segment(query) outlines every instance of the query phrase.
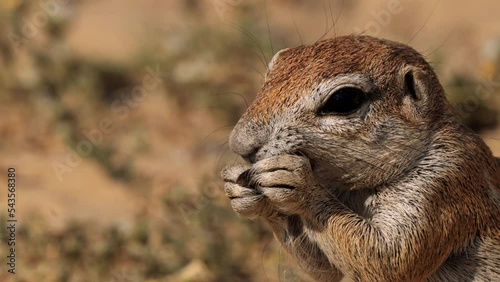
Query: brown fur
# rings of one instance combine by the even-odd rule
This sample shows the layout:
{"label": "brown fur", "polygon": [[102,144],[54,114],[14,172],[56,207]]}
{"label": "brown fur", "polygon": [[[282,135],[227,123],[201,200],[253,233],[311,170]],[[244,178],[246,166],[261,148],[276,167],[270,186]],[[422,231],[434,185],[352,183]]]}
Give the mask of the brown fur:
{"label": "brown fur", "polygon": [[[500,183],[499,164],[482,140],[463,125],[455,115],[433,70],[420,54],[406,45],[366,36],[345,36],[283,51],[275,57],[260,92],[234,129],[230,139],[231,149],[248,160],[249,164],[228,167],[222,173],[227,194],[235,211],[246,217],[262,217],[268,221],[277,238],[289,253],[295,256],[303,269],[318,281],[336,281],[347,275],[357,281],[500,281]],[[332,89],[343,83],[367,88],[366,107],[346,116],[320,116],[317,111]]]}

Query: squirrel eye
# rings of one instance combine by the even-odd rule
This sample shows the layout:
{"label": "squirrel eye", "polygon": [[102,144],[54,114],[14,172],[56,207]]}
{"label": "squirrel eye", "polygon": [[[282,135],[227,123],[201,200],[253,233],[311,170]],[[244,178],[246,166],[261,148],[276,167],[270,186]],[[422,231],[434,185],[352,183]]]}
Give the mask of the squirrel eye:
{"label": "squirrel eye", "polygon": [[347,114],[352,112],[360,108],[363,103],[365,99],[365,93],[361,90],[357,88],[353,87],[345,87],[338,90],[334,93],[330,95],[328,99],[320,109],[319,112],[321,114]]}

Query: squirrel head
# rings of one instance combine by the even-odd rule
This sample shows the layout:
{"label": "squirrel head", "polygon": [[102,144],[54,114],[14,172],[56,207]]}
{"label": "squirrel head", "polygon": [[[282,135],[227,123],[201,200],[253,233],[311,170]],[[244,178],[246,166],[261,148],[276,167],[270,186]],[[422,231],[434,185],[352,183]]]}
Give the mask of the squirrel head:
{"label": "squirrel head", "polygon": [[443,116],[453,116],[453,112],[445,97],[444,92],[432,68],[418,52],[406,45],[372,37],[351,35],[321,41],[311,45],[281,50],[272,58],[264,83],[255,99],[234,128],[230,137],[230,148],[250,163],[280,154],[298,154],[307,156],[311,161],[315,176],[321,185],[347,189],[355,189],[375,187],[394,180],[418,165],[419,160],[426,157],[437,129],[447,120]]}

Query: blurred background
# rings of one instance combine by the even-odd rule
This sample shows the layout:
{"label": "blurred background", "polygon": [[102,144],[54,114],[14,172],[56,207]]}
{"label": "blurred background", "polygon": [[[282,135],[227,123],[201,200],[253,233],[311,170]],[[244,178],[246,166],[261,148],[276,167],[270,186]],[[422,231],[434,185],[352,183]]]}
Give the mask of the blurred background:
{"label": "blurred background", "polygon": [[[197,0],[173,1],[149,0],[1,0],[0,6],[0,183],[7,183],[7,167],[16,167],[18,175],[17,204],[17,263],[15,276],[7,273],[6,258],[0,259],[0,281],[308,281],[275,241],[264,223],[240,218],[232,212],[218,176],[222,167],[240,160],[228,150],[227,139],[231,129],[259,89],[268,60],[279,49],[312,43],[320,38],[355,33],[364,33],[407,43],[425,55],[437,72],[450,100],[463,120],[482,136],[496,154],[500,155],[499,109],[500,103],[500,1],[422,1],[400,0],[373,1]],[[6,184],[0,191],[0,222],[6,222]],[[6,228],[0,228],[0,254],[7,254]]]}

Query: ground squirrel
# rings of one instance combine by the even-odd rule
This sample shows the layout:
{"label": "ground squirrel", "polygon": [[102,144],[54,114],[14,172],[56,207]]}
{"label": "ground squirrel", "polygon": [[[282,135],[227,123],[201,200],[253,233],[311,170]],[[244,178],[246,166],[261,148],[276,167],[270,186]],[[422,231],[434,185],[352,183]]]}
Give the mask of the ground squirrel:
{"label": "ground squirrel", "polygon": [[441,85],[432,68],[418,52],[403,44],[367,36],[344,36],[278,52],[272,59],[263,86],[253,102],[235,127],[230,137],[230,148],[248,162],[228,167],[222,173],[226,193],[234,210],[245,217],[262,217],[269,223],[277,239],[307,273],[319,281],[337,281],[346,276],[358,281],[500,281],[500,177],[498,160],[479,137],[463,125],[448,103]]}

